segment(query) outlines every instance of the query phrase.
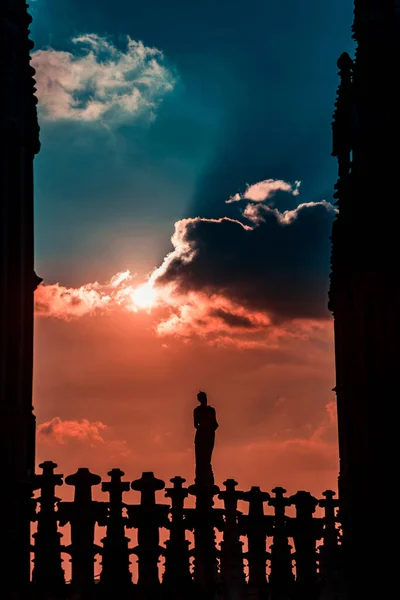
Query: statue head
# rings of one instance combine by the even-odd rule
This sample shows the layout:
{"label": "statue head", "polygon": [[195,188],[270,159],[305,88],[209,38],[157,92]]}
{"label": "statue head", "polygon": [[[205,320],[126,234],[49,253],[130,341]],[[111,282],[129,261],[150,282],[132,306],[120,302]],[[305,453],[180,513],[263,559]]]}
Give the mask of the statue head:
{"label": "statue head", "polygon": [[201,391],[197,394],[197,398],[201,405],[206,405],[207,403],[207,396],[205,392]]}

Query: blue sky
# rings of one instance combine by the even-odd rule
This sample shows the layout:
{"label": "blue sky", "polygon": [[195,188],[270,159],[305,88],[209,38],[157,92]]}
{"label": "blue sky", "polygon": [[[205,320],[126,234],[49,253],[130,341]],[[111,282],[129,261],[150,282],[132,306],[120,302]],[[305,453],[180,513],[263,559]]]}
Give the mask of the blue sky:
{"label": "blue sky", "polygon": [[[42,150],[36,160],[36,269],[46,281],[74,285],[105,278],[125,268],[144,274],[159,264],[169,249],[175,221],[185,217],[211,217],[234,216],[235,207],[226,206],[225,200],[248,185],[270,178],[292,182],[302,180],[300,202],[331,200],[337,165],[330,156],[331,144],[330,124],[337,83],[336,60],[342,51],[351,51],[352,2],[341,0],[329,3],[316,0],[273,2],[268,0],[184,2],[177,0],[142,3],[110,0],[31,0],[33,18],[32,35],[36,49],[70,52],[75,58],[83,55],[82,45],[71,42],[74,37],[95,34],[110,41],[116,49],[126,53],[127,36],[163,53],[160,62],[174,81],[172,89],[159,96],[152,114],[132,115],[113,121],[73,119],[47,119],[40,114]],[[293,196],[277,196],[276,203],[282,208],[294,208],[298,202]]]}

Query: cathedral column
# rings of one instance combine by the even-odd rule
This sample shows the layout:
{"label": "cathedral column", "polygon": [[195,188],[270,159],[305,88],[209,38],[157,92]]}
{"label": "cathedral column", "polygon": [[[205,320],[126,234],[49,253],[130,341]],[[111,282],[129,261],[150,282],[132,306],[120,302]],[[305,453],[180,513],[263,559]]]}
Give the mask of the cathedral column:
{"label": "cathedral column", "polygon": [[390,483],[396,468],[398,420],[394,415],[398,396],[398,342],[400,335],[400,302],[398,225],[400,217],[400,207],[391,177],[398,172],[399,158],[400,118],[399,106],[400,40],[400,0],[355,0],[353,33],[357,46],[354,61],[344,54],[338,63],[341,79],[334,118],[334,154],[339,160],[339,178],[335,194],[338,210],[332,233],[332,267],[330,297],[330,308],[334,317],[335,347],[340,466],[339,486],[340,518],[343,525],[343,544],[349,600],[372,597],[375,589],[378,598],[387,589],[397,586],[395,554],[387,550],[396,540],[391,511],[381,506],[382,493]]}
{"label": "cathedral column", "polygon": [[0,564],[0,578],[3,589],[9,590],[8,599],[25,599],[30,577],[30,513],[35,454],[35,421],[32,411],[33,324],[33,293],[39,281],[33,271],[33,157],[39,150],[39,131],[36,113],[36,103],[33,74],[29,54],[33,46],[29,39],[30,18],[24,0],[2,0],[0,10],[0,75],[1,83],[0,106],[0,141],[1,151],[0,172],[0,419],[1,426],[0,453],[2,460],[2,489],[0,503],[0,526],[4,556]]}

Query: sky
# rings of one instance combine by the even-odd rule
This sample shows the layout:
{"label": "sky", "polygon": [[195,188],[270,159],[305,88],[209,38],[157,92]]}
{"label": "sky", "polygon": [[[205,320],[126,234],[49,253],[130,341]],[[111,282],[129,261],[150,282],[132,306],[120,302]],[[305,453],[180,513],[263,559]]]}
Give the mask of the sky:
{"label": "sky", "polygon": [[324,489],[336,489],[338,469],[334,377],[333,328],[327,304],[331,223],[336,215],[332,195],[337,172],[331,153],[331,123],[338,80],[336,62],[341,52],[351,51],[352,2],[248,0],[185,2],[178,0],[128,3],[122,0],[31,0],[32,26],[42,149],[35,161],[36,272],[44,281],[36,292],[34,405],[38,426],[37,461],[54,460],[65,475],[84,465],[104,477],[112,467],[121,467],[132,481],[148,470],[167,481],[178,474],[193,481],[193,411],[199,389],[206,391],[220,421],[213,461],[217,484],[233,476],[243,490],[257,484],[267,491],[280,484],[291,493],[303,488],[319,496]]}

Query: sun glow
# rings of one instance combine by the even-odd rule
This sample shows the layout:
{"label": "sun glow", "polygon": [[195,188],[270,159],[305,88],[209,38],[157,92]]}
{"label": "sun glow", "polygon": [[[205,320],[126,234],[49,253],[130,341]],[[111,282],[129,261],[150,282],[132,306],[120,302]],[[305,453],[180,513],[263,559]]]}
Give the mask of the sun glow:
{"label": "sun glow", "polygon": [[143,309],[149,309],[155,306],[157,299],[157,295],[155,290],[151,284],[147,283],[140,286],[133,291],[131,297],[133,303],[135,307]]}

